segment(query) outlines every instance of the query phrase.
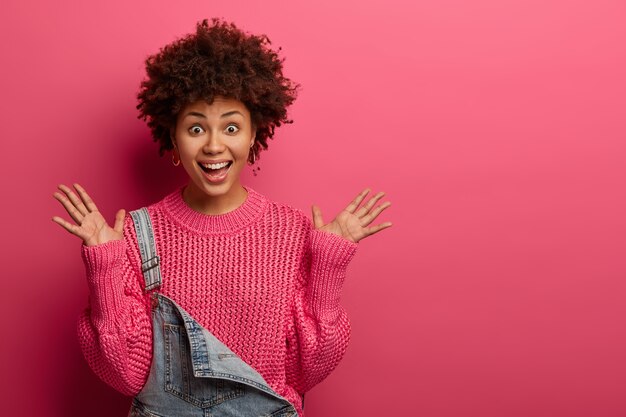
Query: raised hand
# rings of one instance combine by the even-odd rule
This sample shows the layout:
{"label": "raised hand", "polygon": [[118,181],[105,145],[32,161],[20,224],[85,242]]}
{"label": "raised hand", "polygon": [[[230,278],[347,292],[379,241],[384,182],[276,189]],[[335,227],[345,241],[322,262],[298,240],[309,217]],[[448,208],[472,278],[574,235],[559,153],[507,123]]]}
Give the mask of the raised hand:
{"label": "raised hand", "polygon": [[312,205],[312,212],[313,222],[316,229],[330,232],[343,237],[355,243],[366,237],[378,232],[392,225],[390,221],[370,227],[365,227],[373,222],[382,211],[391,205],[391,202],[386,202],[374,208],[377,201],[386,194],[384,192],[380,192],[370,199],[366,204],[359,208],[360,205],[371,190],[365,189],[344,209],[328,224],[324,224],[321,211],[318,206]]}
{"label": "raised hand", "polygon": [[64,193],[56,191],[53,195],[63,206],[76,224],[69,222],[58,216],[54,216],[52,220],[57,223],[71,233],[83,239],[84,244],[88,246],[92,246],[105,243],[114,240],[119,240],[123,239],[123,225],[125,214],[123,208],[116,213],[115,223],[113,229],[109,226],[91,198],[83,188],[78,184],[74,184],[78,196],[68,187],[62,184],[57,187]]}

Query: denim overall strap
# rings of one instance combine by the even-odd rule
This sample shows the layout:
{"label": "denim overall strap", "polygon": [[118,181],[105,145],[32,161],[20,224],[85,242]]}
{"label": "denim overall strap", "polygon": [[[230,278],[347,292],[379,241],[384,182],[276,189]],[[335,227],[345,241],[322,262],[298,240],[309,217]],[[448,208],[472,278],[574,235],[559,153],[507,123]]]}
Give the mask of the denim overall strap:
{"label": "denim overall strap", "polygon": [[[260,374],[233,352],[209,331],[203,327],[185,310],[168,297],[156,291],[152,295],[153,358],[148,378],[143,388],[134,398],[129,417],[179,416],[208,417],[298,417],[296,410],[290,403],[271,388]],[[140,251],[146,291],[159,287],[161,283],[160,259],[157,254],[152,226],[147,208],[131,211]]]}
{"label": "denim overall strap", "polygon": [[145,292],[161,286],[161,282],[160,259],[157,253],[152,225],[147,208],[144,207],[129,213],[133,220],[142,262],[141,267],[145,282]]}

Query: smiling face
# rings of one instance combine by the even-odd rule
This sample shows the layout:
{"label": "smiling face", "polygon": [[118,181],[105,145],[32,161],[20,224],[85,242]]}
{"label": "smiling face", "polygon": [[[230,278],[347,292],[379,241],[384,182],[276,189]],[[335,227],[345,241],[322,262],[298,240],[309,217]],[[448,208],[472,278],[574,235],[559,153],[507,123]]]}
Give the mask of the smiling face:
{"label": "smiling face", "polygon": [[179,112],[175,128],[171,134],[175,147],[174,152],[179,155],[181,163],[191,179],[183,194],[185,201],[195,210],[209,214],[221,214],[235,209],[245,201],[247,193],[240,183],[240,174],[246,163],[250,149],[254,142],[255,131],[252,125],[250,113],[243,103],[235,99],[216,97],[211,105],[202,100],[189,104]]}

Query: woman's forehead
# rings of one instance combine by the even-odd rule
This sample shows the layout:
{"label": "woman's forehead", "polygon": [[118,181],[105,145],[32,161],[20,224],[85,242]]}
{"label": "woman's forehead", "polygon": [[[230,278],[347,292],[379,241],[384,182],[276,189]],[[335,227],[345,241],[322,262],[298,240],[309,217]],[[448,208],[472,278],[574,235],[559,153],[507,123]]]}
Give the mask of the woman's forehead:
{"label": "woman's forehead", "polygon": [[198,100],[190,103],[181,110],[181,114],[183,117],[190,112],[199,113],[207,115],[221,116],[226,113],[237,111],[244,116],[250,114],[244,103],[236,99],[220,96],[216,96],[211,103],[203,99]]}

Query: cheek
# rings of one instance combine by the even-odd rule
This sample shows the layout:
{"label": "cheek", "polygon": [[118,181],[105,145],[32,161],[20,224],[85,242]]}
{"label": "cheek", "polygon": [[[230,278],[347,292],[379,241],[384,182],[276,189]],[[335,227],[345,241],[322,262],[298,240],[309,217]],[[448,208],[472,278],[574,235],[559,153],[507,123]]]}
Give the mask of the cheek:
{"label": "cheek", "polygon": [[182,136],[178,136],[178,145],[179,153],[183,156],[189,157],[195,155],[198,150],[196,144],[195,146],[195,141],[191,140],[192,138]]}
{"label": "cheek", "polygon": [[243,147],[240,153],[240,160],[241,158],[244,162],[247,160],[248,156],[251,151],[251,148],[248,146],[244,146],[246,147]]}
{"label": "cheek", "polygon": [[189,172],[195,170],[196,164],[196,158],[194,153],[188,148],[179,149],[180,159],[182,164],[185,168],[185,170]]}
{"label": "cheek", "polygon": [[231,141],[228,146],[229,151],[232,155],[239,159],[243,157],[248,152],[248,148],[249,144],[245,138],[236,138],[235,142],[231,137]]}

